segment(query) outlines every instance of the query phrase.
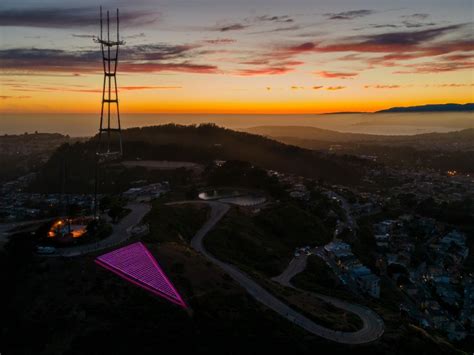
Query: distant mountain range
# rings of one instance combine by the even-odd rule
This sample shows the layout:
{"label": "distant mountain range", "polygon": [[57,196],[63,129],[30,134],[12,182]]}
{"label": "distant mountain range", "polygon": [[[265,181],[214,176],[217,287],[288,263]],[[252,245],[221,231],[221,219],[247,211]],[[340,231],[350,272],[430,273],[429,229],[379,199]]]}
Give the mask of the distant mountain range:
{"label": "distant mountain range", "polygon": [[436,104],[417,106],[398,107],[394,107],[387,109],[381,110],[374,113],[404,113],[427,112],[474,112],[474,103],[458,104],[449,103],[447,104]]}
{"label": "distant mountain range", "polygon": [[298,146],[310,149],[324,149],[333,144],[374,144],[379,145],[406,146],[429,150],[443,148],[441,149],[456,150],[465,149],[470,150],[474,150],[474,128],[446,133],[428,133],[413,135],[397,135],[393,136],[351,133],[345,133],[312,127],[298,126],[258,126],[245,129],[244,131],[250,133],[272,138],[284,143]]}
{"label": "distant mountain range", "polygon": [[283,143],[322,152],[329,152],[335,155],[345,155],[375,158],[377,162],[395,168],[403,167],[409,169],[431,169],[444,172],[452,170],[468,174],[474,174],[474,128],[466,129],[459,131],[444,133],[430,133],[400,136],[392,136],[346,133],[338,132],[311,127],[281,126],[262,126],[246,129],[247,132],[267,136]]}

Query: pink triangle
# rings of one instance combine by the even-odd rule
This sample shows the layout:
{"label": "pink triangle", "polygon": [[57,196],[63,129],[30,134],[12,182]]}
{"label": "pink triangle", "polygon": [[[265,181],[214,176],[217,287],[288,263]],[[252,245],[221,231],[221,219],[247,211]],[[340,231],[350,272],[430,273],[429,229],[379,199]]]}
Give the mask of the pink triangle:
{"label": "pink triangle", "polygon": [[170,301],[186,309],[186,305],[179,294],[168,279],[154,258],[145,246],[141,242],[137,242],[100,256],[96,258],[95,262],[113,272],[123,278],[145,289]]}

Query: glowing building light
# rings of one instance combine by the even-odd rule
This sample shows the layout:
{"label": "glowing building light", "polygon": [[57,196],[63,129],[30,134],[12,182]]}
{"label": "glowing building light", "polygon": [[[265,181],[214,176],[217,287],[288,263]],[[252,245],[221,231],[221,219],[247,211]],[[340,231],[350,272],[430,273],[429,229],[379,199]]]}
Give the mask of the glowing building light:
{"label": "glowing building light", "polygon": [[98,257],[95,262],[130,282],[172,302],[184,308],[187,307],[179,294],[173,286],[160,267],[157,262],[148,250],[140,241],[139,242],[123,247]]}

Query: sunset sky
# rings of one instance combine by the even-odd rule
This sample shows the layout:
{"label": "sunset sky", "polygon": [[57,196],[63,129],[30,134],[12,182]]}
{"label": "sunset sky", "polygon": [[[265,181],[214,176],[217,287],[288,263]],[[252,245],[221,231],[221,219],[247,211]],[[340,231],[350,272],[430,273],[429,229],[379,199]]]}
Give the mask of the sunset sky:
{"label": "sunset sky", "polygon": [[[314,113],[341,111],[372,111],[389,107],[448,102],[463,103],[474,101],[474,37],[472,0],[350,0],[286,0],[180,0],[158,1],[149,0],[127,1],[102,1],[104,9],[114,10],[118,6],[121,12],[122,36],[127,44],[121,48],[119,69],[120,103],[123,112],[152,113]],[[2,0],[0,7],[0,112],[97,112],[101,104],[102,66],[99,48],[91,38],[98,33],[98,14],[100,2],[89,0],[76,1],[62,0],[35,1],[31,0]]]}

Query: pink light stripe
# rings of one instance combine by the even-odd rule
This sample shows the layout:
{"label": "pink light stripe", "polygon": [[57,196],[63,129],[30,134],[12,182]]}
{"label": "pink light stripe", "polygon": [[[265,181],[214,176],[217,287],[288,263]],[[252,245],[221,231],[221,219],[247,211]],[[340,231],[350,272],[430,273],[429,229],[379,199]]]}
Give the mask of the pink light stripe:
{"label": "pink light stripe", "polygon": [[153,288],[142,283],[113,268],[106,264],[101,262],[102,261],[95,260],[96,263],[114,273],[120,277],[134,284],[135,285],[140,287],[156,295],[166,299],[173,303],[174,303],[184,308],[188,308],[187,307],[184,303],[185,302],[181,303],[175,299],[165,294],[160,292]]}
{"label": "pink light stripe", "polygon": [[184,302],[178,292],[174,287],[173,285],[166,275],[162,270],[157,261],[152,255],[146,247],[140,242],[140,244],[143,248],[145,252],[156,267],[167,283],[168,285],[173,291],[180,303],[181,304],[186,308],[186,306]]}
{"label": "pink light stripe", "polygon": [[[153,256],[149,253],[147,253],[147,250],[142,244],[136,243],[123,248],[114,251],[99,258],[99,260],[128,275],[142,283],[147,285],[162,292],[169,294],[168,292],[172,290],[171,294],[174,295],[177,293],[171,286],[169,281],[166,277],[157,263],[153,263],[155,270],[159,275],[159,281],[164,280],[165,282],[162,289],[157,288],[157,287],[150,283],[150,280],[140,279],[139,277],[135,277],[132,273],[134,273],[135,269],[132,264],[131,268],[125,269],[124,266],[120,267],[119,262],[119,256],[115,255],[116,254],[124,252],[133,252],[137,249],[136,255],[133,256],[138,256],[138,253],[143,253],[143,255],[140,255],[143,259],[139,261],[154,262]],[[141,262],[139,266],[144,266],[145,262]],[[144,259],[145,256],[148,259]]]}
{"label": "pink light stripe", "polygon": [[164,273],[156,260],[142,243],[138,242],[113,251],[98,257],[95,261],[97,264],[109,270],[130,282],[172,302],[184,308],[188,308],[185,303],[170,281]]}

